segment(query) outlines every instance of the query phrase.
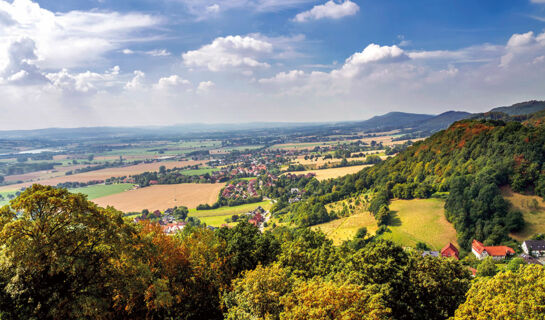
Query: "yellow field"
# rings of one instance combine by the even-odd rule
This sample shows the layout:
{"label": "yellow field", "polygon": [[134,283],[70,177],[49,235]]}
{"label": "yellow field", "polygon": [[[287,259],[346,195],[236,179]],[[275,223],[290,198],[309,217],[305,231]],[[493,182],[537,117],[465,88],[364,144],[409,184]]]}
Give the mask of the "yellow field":
{"label": "yellow field", "polygon": [[144,209],[152,210],[163,210],[177,206],[186,206],[194,209],[197,205],[206,203],[211,204],[217,200],[219,192],[225,184],[178,184],[176,185],[157,185],[129,191],[95,199],[92,201],[103,207],[110,205],[123,212],[138,212]]}
{"label": "yellow field", "polygon": [[353,239],[359,228],[366,227],[369,234],[374,234],[378,228],[375,220],[371,213],[367,212],[361,212],[345,218],[338,219],[312,227],[315,230],[319,229],[326,234],[328,238],[332,239],[335,245],[340,245],[343,241]]}
{"label": "yellow field", "polygon": [[[514,239],[521,241],[527,240],[536,234],[545,233],[545,201],[538,196],[529,195],[525,195],[513,192],[509,187],[504,187],[502,190],[502,194],[506,200],[508,200],[512,205],[514,209],[519,210],[523,213],[524,220],[526,221],[526,226],[522,232],[511,234]],[[538,204],[537,208],[532,208],[531,202],[535,199]]]}
{"label": "yellow field", "polygon": [[[449,242],[456,244],[456,232],[453,226],[446,219],[444,215],[444,201],[436,199],[417,199],[413,200],[393,200],[390,206],[393,218],[390,228],[391,232],[386,233],[381,236],[384,239],[388,239],[405,246],[415,246],[417,242],[426,242],[433,250],[439,250]],[[366,227],[370,234],[374,234],[378,227],[374,218],[370,213],[366,211],[365,211],[362,206],[352,209],[353,214],[349,217],[336,220],[313,227],[314,229],[319,228],[338,245],[345,240],[352,239],[359,228]],[[328,206],[328,211],[333,210],[339,211],[342,205],[338,205]]]}
{"label": "yellow field", "polygon": [[346,175],[355,173],[361,171],[363,168],[371,166],[369,165],[361,165],[359,166],[353,166],[337,168],[326,169],[318,170],[312,170],[296,172],[292,172],[295,174],[300,174],[315,173],[317,179],[321,181],[333,178],[341,177]]}
{"label": "yellow field", "polygon": [[35,178],[30,181],[22,183],[0,187],[0,191],[6,191],[17,190],[23,187],[27,187],[35,183],[46,185],[57,185],[58,183],[71,182],[86,182],[94,180],[104,180],[113,177],[119,177],[139,174],[148,171],[158,171],[160,166],[164,166],[168,169],[176,167],[182,167],[190,165],[202,164],[207,161],[170,161],[147,163],[123,167],[102,169],[102,170],[91,171],[72,175],[64,175],[52,178]]}

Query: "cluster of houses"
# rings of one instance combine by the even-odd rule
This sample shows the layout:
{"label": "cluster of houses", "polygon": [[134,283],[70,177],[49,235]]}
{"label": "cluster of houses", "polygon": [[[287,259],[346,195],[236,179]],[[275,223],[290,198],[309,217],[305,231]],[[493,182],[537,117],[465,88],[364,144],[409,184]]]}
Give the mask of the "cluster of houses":
{"label": "cluster of houses", "polygon": [[267,217],[270,213],[260,206],[259,206],[255,209],[245,214],[245,215],[249,216],[248,222],[254,225],[259,228],[262,228],[265,222],[268,220]]}
{"label": "cluster of houses", "polygon": [[[490,257],[495,260],[502,260],[514,255],[515,255],[515,250],[507,246],[486,246],[478,240],[473,240],[472,245],[472,252],[477,259],[481,260]],[[522,243],[521,247],[524,253],[518,255],[528,264],[536,264],[540,265],[544,264],[537,258],[545,257],[545,240],[527,240]],[[459,259],[459,250],[451,243],[449,243],[439,251],[425,251],[421,254],[424,256],[429,256]],[[476,275],[477,270],[473,268],[469,268],[473,275]]]}
{"label": "cluster of houses", "polygon": [[226,199],[241,199],[254,198],[259,196],[257,191],[259,187],[257,179],[252,179],[254,180],[246,181],[242,180],[235,184],[230,184],[223,189],[221,196]]}

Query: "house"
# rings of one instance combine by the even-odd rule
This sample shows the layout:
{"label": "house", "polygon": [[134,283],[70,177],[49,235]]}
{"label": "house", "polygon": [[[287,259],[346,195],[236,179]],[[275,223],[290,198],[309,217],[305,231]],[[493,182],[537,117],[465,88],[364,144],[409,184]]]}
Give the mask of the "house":
{"label": "house", "polygon": [[504,259],[508,256],[515,254],[515,252],[512,248],[505,246],[485,246],[477,240],[473,240],[472,245],[472,253],[480,260],[490,256],[495,260],[500,260]]}
{"label": "house", "polygon": [[472,277],[476,277],[477,273],[477,269],[470,267],[468,267],[468,268],[472,275]]}
{"label": "house", "polygon": [[523,250],[527,255],[531,255],[536,257],[540,257],[545,256],[545,241],[543,240],[527,240],[523,242],[522,246],[521,246]]}
{"label": "house", "polygon": [[162,231],[167,234],[173,234],[180,230],[181,230],[185,227],[186,223],[184,222],[173,222],[175,223],[170,223],[165,225],[161,225]]}
{"label": "house", "polygon": [[459,252],[457,248],[451,243],[449,243],[440,251],[442,257],[451,257],[456,259],[457,261],[459,258]]}

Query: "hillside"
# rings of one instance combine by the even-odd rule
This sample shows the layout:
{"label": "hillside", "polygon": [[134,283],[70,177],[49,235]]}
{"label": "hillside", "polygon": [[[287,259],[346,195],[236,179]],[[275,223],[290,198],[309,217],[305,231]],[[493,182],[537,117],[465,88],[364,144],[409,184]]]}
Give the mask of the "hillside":
{"label": "hillside", "polygon": [[357,123],[357,126],[363,130],[382,131],[386,131],[390,130],[406,128],[414,126],[419,123],[435,117],[433,115],[421,114],[408,113],[400,112],[391,112],[386,114],[378,116],[373,117],[367,120]]}
{"label": "hillside", "polygon": [[433,117],[425,120],[416,125],[414,128],[416,130],[428,132],[436,132],[447,128],[453,123],[460,120],[468,118],[472,113],[457,111],[448,111]]}
{"label": "hillside", "polygon": [[490,112],[501,112],[507,114],[511,116],[520,115],[525,115],[535,113],[541,111],[545,109],[545,101],[541,101],[531,100],[533,101],[528,101],[514,104],[510,106],[499,107],[491,109]]}

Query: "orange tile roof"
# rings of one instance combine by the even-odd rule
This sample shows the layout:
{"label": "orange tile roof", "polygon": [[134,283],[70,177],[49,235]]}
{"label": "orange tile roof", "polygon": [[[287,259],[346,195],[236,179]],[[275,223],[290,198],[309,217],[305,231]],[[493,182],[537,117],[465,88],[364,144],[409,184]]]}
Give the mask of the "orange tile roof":
{"label": "orange tile roof", "polygon": [[476,240],[473,240],[472,247],[476,251],[480,254],[484,251],[485,251],[491,256],[505,256],[510,254],[514,254],[515,252],[512,248],[505,246],[485,246],[480,242]]}

